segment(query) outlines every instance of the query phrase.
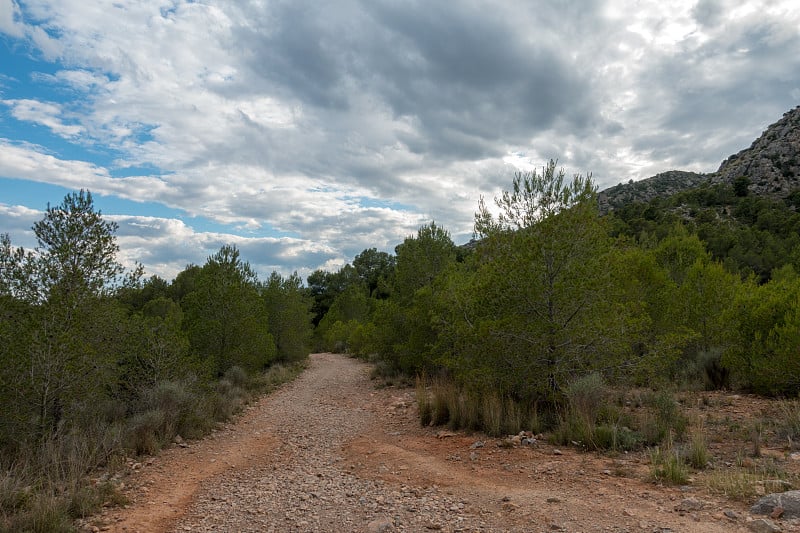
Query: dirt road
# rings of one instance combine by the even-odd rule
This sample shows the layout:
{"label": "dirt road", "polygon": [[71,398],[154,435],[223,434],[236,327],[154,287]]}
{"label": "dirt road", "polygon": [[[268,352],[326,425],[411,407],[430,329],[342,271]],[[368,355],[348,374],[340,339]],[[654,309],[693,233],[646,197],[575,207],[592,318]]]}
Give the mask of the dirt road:
{"label": "dirt road", "polygon": [[136,466],[127,484],[132,503],[125,509],[110,510],[95,522],[97,529],[118,532],[250,532],[319,531],[342,532],[426,531],[711,532],[747,531],[745,507],[691,491],[657,486],[646,481],[647,466],[639,454],[614,458],[554,447],[546,443],[510,448],[497,447],[497,441],[477,435],[451,434],[435,428],[421,428],[417,422],[411,389],[376,388],[368,365],[336,354],[312,354],[308,370],[299,379],[249,407],[243,417],[205,440],[173,448]]}

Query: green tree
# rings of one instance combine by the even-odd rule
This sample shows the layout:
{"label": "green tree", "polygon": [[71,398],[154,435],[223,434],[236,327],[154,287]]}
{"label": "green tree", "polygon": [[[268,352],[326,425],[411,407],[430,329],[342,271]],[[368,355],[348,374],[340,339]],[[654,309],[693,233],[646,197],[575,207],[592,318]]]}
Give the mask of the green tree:
{"label": "green tree", "polygon": [[739,385],[761,394],[795,396],[800,392],[800,304],[800,278],[790,265],[774,272],[772,281],[760,286],[750,282],[739,291],[734,302],[724,315],[724,319],[731,322],[732,341],[723,356],[723,363],[733,371],[734,379]]}
{"label": "green tree", "polygon": [[551,398],[575,377],[591,370],[606,370],[618,362],[612,355],[618,354],[620,338],[614,328],[620,310],[610,308],[603,293],[608,284],[608,275],[604,260],[610,249],[610,242],[597,210],[596,191],[590,177],[576,175],[566,183],[564,170],[556,171],[556,162],[551,160],[542,172],[518,173],[513,181],[513,188],[494,200],[500,212],[495,218],[482,200],[475,221],[475,232],[479,239],[477,277],[474,296],[481,304],[471,306],[481,312],[472,321],[486,346],[484,352],[495,359],[500,389],[525,397],[545,396]]}
{"label": "green tree", "polygon": [[185,317],[185,325],[189,338],[191,352],[206,363],[215,376],[220,376],[232,366],[240,366],[251,372],[260,371],[273,361],[276,355],[274,340],[270,333],[266,304],[260,294],[257,277],[249,264],[241,259],[239,251],[235,246],[225,245],[215,254],[209,258],[197,277],[194,291],[185,296],[182,305]]}
{"label": "green tree", "polygon": [[318,325],[317,332],[323,342],[324,349],[337,352],[343,352],[348,351],[350,334],[358,325],[367,323],[372,315],[374,300],[370,299],[365,284],[355,283],[350,285],[336,296],[329,309]]}
{"label": "green tree", "polygon": [[302,287],[302,281],[296,273],[285,279],[274,271],[264,285],[262,292],[269,319],[269,330],[275,341],[278,359],[285,361],[297,361],[307,356],[311,345],[313,332],[312,321],[313,315],[311,311],[313,300]]}
{"label": "green tree", "polygon": [[737,197],[746,197],[749,192],[750,179],[745,176],[740,176],[735,179],[733,184],[734,192]]}
{"label": "green tree", "polygon": [[312,310],[314,314],[313,322],[315,326],[321,321],[330,308],[337,296],[353,284],[363,284],[356,269],[352,265],[348,264],[336,272],[329,272],[319,269],[314,271],[307,277],[308,290],[314,301]]}
{"label": "green tree", "polygon": [[201,373],[203,367],[189,357],[189,342],[186,333],[183,329],[183,313],[180,306],[170,298],[161,296],[147,302],[140,312],[132,314],[128,319],[127,335],[123,332],[124,340],[119,350],[120,384],[121,398],[127,401],[132,401],[144,390],[149,389],[163,381],[178,381],[191,375]]}
{"label": "green tree", "polygon": [[29,432],[46,439],[65,424],[72,421],[83,406],[97,405],[116,380],[114,332],[125,324],[124,316],[109,297],[122,283],[134,284],[140,271],[136,271],[123,278],[124,268],[115,260],[118,249],[115,238],[116,224],[105,221],[94,207],[91,193],[82,191],[67,195],[62,203],[54,207],[48,206],[43,219],[32,226],[38,245],[33,252],[12,247],[7,235],[0,242],[0,290],[5,301],[16,301],[14,317],[3,319],[13,321],[14,340],[0,348],[7,370],[6,386],[14,386],[14,392],[4,391],[2,397],[12,396],[17,411],[33,425]]}
{"label": "green tree", "polygon": [[676,322],[696,332],[698,336],[692,347],[694,351],[707,353],[714,349],[723,349],[730,334],[730,323],[723,314],[732,306],[741,282],[739,277],[726,271],[720,263],[699,259],[688,269],[683,283],[677,292],[675,301],[677,310]]}
{"label": "green tree", "polygon": [[396,264],[394,286],[394,294],[400,303],[408,306],[417,290],[431,285],[434,279],[451,264],[456,261],[456,248],[447,230],[432,222],[419,228],[416,236],[406,238],[403,242],[396,247]]}
{"label": "green tree", "polygon": [[639,385],[659,385],[674,378],[678,359],[687,343],[695,336],[693,332],[676,323],[675,317],[678,312],[676,301],[678,287],[665,268],[658,264],[654,251],[645,249],[619,241],[608,257],[607,264],[611,278],[605,293],[607,299],[615,304],[620,311],[619,318],[625,330],[624,340],[629,346],[630,355],[622,370]]}
{"label": "green tree", "polygon": [[385,252],[380,252],[375,248],[370,248],[364,250],[354,258],[352,265],[359,277],[367,287],[369,295],[378,298],[382,298],[388,296],[388,286],[393,275],[395,266],[395,257]]}
{"label": "green tree", "polygon": [[432,306],[435,299],[435,279],[457,262],[457,252],[448,231],[432,222],[420,228],[415,236],[408,237],[396,247],[396,264],[390,300],[378,303],[375,311],[372,330],[375,334],[374,348],[380,357],[396,370],[411,374],[429,370],[434,366],[433,349],[437,342],[438,331],[434,327]]}
{"label": "green tree", "polygon": [[676,224],[672,229],[671,234],[658,244],[654,251],[657,262],[662,267],[666,269],[673,281],[680,286],[683,282],[688,272],[697,261],[708,262],[711,258],[707,252],[704,244],[697,235],[691,234],[682,224]]}

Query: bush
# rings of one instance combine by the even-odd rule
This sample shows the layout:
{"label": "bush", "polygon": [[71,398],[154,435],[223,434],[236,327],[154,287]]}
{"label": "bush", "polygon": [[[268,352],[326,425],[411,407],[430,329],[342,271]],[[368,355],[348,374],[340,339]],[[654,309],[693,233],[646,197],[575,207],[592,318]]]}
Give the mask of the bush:
{"label": "bush", "polygon": [[780,437],[787,440],[791,447],[794,447],[796,442],[800,441],[800,401],[794,400],[782,400],[777,404],[778,414],[776,418],[777,428],[777,432]]}
{"label": "bush", "polygon": [[650,451],[651,471],[651,476],[654,481],[661,483],[676,485],[682,485],[688,483],[688,470],[686,465],[677,451],[670,446],[663,448],[657,446]]}
{"label": "bush", "polygon": [[73,518],[69,512],[68,503],[62,498],[40,493],[33,498],[24,510],[0,522],[0,526],[4,527],[3,531],[33,533],[74,533]]}
{"label": "bush", "polygon": [[592,425],[596,422],[599,410],[607,403],[608,397],[608,390],[602,376],[597,373],[591,373],[572,382],[566,387],[565,394],[570,412],[585,419]]}
{"label": "bush", "polygon": [[450,419],[450,412],[449,408],[453,401],[452,396],[458,394],[454,384],[448,380],[440,379],[435,380],[432,386],[432,398],[431,421],[431,425],[442,425],[447,423]]}
{"label": "bush", "polygon": [[601,449],[619,451],[632,450],[637,448],[641,443],[641,439],[639,435],[626,426],[611,423],[598,425],[594,428],[593,443],[596,448]]}
{"label": "bush", "polygon": [[552,437],[555,442],[562,444],[579,443],[585,447],[592,449],[631,450],[640,444],[640,437],[623,422],[625,418],[619,409],[610,402],[609,392],[600,374],[593,373],[572,382],[565,391],[567,406],[566,412],[559,417],[559,421]]}
{"label": "bush", "polygon": [[705,469],[711,460],[711,456],[708,449],[707,439],[702,424],[692,430],[686,453],[686,460],[690,466],[696,469]]}
{"label": "bush", "polygon": [[128,430],[127,447],[137,454],[153,455],[159,452],[165,443],[163,430],[167,416],[162,410],[150,410],[132,416],[128,422]]}
{"label": "bush", "polygon": [[247,372],[239,366],[233,366],[224,373],[223,380],[227,380],[232,386],[242,388],[242,389],[247,388],[250,381]]}
{"label": "bush", "polygon": [[672,439],[681,440],[685,434],[688,424],[688,419],[681,411],[679,405],[669,392],[657,392],[644,397],[644,403],[648,410],[640,424],[639,429],[645,444],[656,445]]}

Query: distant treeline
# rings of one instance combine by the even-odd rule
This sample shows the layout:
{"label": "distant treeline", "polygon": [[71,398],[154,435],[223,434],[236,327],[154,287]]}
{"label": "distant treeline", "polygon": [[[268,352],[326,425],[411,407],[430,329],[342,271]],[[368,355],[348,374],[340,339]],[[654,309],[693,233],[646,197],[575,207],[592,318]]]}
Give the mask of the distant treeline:
{"label": "distant treeline", "polygon": [[673,198],[632,205],[602,218],[598,212],[595,187],[588,177],[568,178],[551,163],[540,172],[517,174],[510,189],[495,199],[497,210],[480,203],[475,219],[475,242],[469,247],[456,247],[445,229],[431,222],[397,246],[393,255],[368,248],[338,272],[315,271],[307,280],[315,301],[318,341],[323,347],[375,359],[386,374],[422,375],[451,382],[467,395],[499,395],[501,402],[558,410],[570,385],[595,374],[605,382],[622,386],[736,388],[769,395],[797,396],[800,388],[800,216],[796,213],[798,193],[784,202],[748,197],[746,183],[697,189]]}

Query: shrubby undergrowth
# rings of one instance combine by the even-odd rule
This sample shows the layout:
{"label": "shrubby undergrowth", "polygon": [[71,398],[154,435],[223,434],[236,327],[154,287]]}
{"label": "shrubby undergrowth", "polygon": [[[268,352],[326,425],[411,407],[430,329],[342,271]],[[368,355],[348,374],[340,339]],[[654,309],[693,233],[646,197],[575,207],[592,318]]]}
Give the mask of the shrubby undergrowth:
{"label": "shrubby undergrowth", "polygon": [[[724,184],[600,216],[592,178],[578,175],[568,178],[552,161],[540,172],[518,173],[490,210],[482,199],[475,217],[475,241],[457,248],[444,228],[432,222],[395,247],[395,256],[367,249],[337,273],[317,271],[308,279],[314,293],[318,346],[377,361],[378,373],[417,376],[417,395],[422,424],[443,424],[499,435],[536,428],[547,429],[557,442],[578,442],[587,448],[620,449],[659,445],[661,459],[669,460],[673,443],[696,448],[685,461],[702,464],[702,440],[679,411],[669,390],[729,388],[794,398],[800,391],[800,275],[800,218],[792,205],[751,198]],[[643,398],[645,415],[635,418],[607,391],[628,389],[660,390]]]}

